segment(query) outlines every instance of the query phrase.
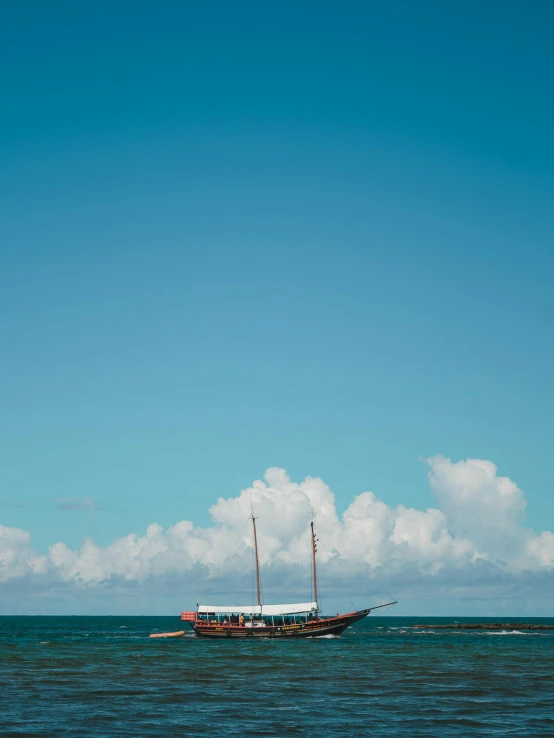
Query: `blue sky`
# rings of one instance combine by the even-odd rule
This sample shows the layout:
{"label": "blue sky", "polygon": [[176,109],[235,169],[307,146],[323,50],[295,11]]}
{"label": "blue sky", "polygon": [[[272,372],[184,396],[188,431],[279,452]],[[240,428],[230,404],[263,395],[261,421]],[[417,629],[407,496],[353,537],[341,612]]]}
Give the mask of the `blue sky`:
{"label": "blue sky", "polygon": [[[552,527],[553,362],[554,172],[551,23],[554,10],[550,3],[423,3],[285,3],[261,8],[259,3],[94,3],[19,3],[5,11],[0,36],[3,113],[0,117],[1,319],[0,523],[30,531],[37,552],[60,540],[75,549],[89,536],[101,546],[155,522],[165,527],[183,519],[208,525],[210,504],[237,494],[272,465],[286,468],[293,479],[320,475],[333,489],[341,513],[358,493],[370,489],[388,504],[426,508],[435,504],[421,458],[441,454],[455,461],[469,457],[492,460],[527,496],[527,524],[538,531]],[[57,510],[59,498],[90,498],[101,510]]]}

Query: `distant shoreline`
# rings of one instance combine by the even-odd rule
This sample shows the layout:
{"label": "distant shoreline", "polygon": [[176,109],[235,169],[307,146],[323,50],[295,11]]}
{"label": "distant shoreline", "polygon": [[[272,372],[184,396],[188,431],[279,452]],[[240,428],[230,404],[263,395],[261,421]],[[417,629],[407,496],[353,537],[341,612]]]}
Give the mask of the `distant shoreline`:
{"label": "distant shoreline", "polygon": [[522,622],[494,623],[488,622],[486,623],[462,623],[440,624],[411,624],[412,628],[452,629],[457,630],[463,629],[470,630],[548,630],[554,630],[554,625],[548,624]]}

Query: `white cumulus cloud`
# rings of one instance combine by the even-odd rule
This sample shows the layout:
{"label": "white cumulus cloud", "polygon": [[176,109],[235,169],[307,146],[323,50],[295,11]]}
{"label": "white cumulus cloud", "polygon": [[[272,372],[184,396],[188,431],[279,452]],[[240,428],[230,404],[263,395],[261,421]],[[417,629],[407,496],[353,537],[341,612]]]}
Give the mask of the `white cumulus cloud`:
{"label": "white cumulus cloud", "polygon": [[5,582],[12,578],[25,576],[31,574],[41,574],[47,571],[49,563],[47,557],[37,555],[32,549],[30,543],[30,533],[18,528],[7,527],[0,524],[0,583]]}
{"label": "white cumulus cloud", "polygon": [[103,547],[88,539],[79,550],[72,550],[63,542],[54,543],[44,557],[33,552],[28,531],[0,526],[0,582],[19,580],[29,582],[29,586],[66,586],[89,591],[95,587],[134,587],[146,592],[166,581],[167,586],[195,586],[198,590],[212,582],[225,563],[223,575],[218,578],[220,591],[243,592],[250,586],[253,542],[248,517],[253,508],[256,513],[262,571],[267,593],[288,598],[287,587],[293,592],[303,592],[309,581],[310,541],[307,524],[313,515],[319,539],[320,578],[328,592],[369,591],[381,586],[394,586],[397,593],[431,587],[443,593],[457,589],[469,594],[495,586],[506,588],[517,580],[548,576],[554,569],[554,533],[547,531],[537,533],[525,526],[525,499],[522,491],[509,478],[500,476],[492,461],[472,459],[455,462],[438,455],[425,460],[437,506],[425,510],[387,505],[369,490],[357,495],[341,517],[337,512],[334,494],[321,478],[307,477],[298,483],[291,480],[284,469],[270,467],[262,478],[233,498],[219,500],[209,509],[214,525],[202,528],[185,519],[164,530],[153,522],[143,534],[132,534]]}

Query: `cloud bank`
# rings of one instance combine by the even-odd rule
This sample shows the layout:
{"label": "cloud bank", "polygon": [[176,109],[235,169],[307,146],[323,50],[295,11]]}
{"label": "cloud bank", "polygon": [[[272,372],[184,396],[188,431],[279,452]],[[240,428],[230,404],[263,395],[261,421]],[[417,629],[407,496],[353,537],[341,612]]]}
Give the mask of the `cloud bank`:
{"label": "cloud bank", "polygon": [[0,593],[47,598],[53,593],[59,598],[78,592],[83,601],[94,602],[99,593],[111,592],[115,598],[131,593],[136,597],[180,596],[183,607],[193,605],[202,593],[209,599],[230,594],[251,596],[253,543],[248,518],[253,505],[256,515],[266,601],[309,596],[310,539],[307,525],[313,513],[319,539],[318,550],[321,586],[330,599],[392,590],[400,598],[432,593],[435,597],[486,599],[538,593],[554,581],[554,533],[547,531],[538,533],[525,526],[525,497],[514,481],[497,475],[497,468],[491,461],[474,459],[453,462],[439,455],[426,459],[429,481],[438,505],[426,510],[387,505],[370,490],[357,495],[341,517],[337,512],[334,494],[321,479],[309,477],[298,483],[291,480],[284,469],[270,467],[261,480],[231,499],[220,498],[210,509],[213,525],[202,529],[186,519],[164,530],[153,522],[142,535],[132,534],[101,548],[89,539],[76,551],[61,542],[52,545],[45,556],[34,552],[29,532],[0,525]]}

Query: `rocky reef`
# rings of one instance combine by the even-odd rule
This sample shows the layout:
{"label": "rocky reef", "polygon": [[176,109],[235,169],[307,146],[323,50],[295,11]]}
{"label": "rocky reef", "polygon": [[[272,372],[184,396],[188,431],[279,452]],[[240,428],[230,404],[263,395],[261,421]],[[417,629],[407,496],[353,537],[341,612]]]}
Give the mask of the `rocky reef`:
{"label": "rocky reef", "polygon": [[554,630],[554,624],[527,623],[513,622],[504,623],[502,622],[493,623],[489,622],[485,623],[469,623],[432,624],[415,624],[411,625],[412,628],[433,629],[470,630],[517,630],[521,631],[526,630]]}

